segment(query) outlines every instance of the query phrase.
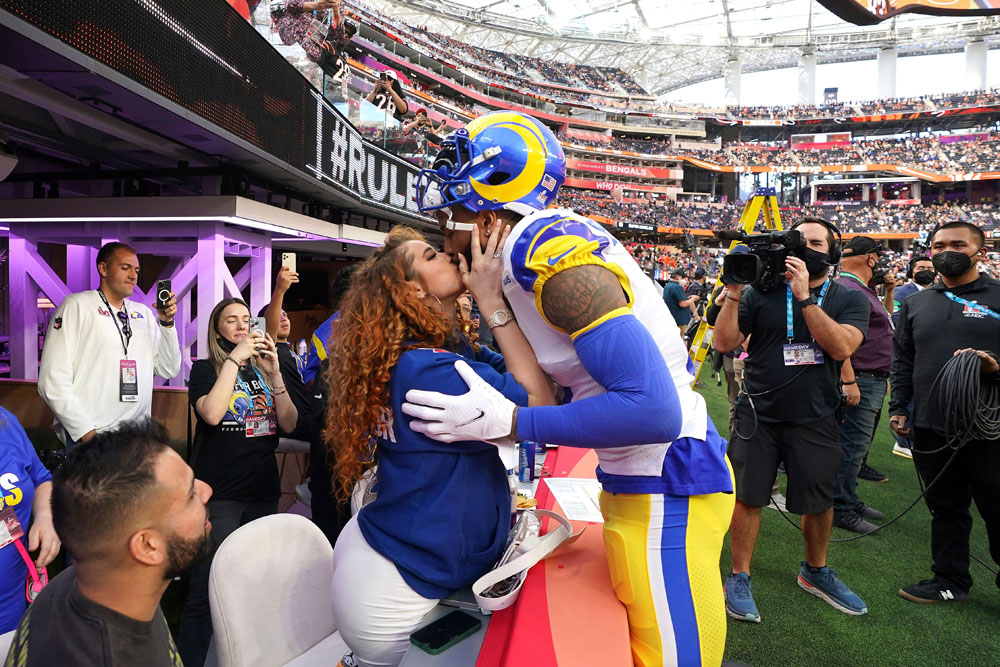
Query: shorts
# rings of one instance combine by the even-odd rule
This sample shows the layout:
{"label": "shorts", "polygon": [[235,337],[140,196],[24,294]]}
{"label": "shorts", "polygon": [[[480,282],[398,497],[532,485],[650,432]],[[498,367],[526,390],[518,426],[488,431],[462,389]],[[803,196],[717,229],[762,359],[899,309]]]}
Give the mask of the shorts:
{"label": "shorts", "polygon": [[[758,421],[755,430],[753,414],[748,409],[738,409],[735,418],[735,428],[731,433],[728,454],[735,473],[737,499],[744,504],[756,507],[768,506],[779,462],[783,460],[787,475],[786,506],[789,512],[797,514],[820,514],[833,506],[837,472],[842,458],[837,418],[834,413],[803,425]],[[749,440],[741,438],[736,432],[752,434]]]}

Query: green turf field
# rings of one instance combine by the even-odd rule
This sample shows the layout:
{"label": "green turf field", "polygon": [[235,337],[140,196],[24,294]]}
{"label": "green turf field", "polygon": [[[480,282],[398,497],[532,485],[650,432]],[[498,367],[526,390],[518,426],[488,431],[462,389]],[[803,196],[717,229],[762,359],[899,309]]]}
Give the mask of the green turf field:
{"label": "green turf field", "polygon": [[[1000,592],[994,583],[995,575],[973,560],[971,572],[975,582],[969,603],[918,605],[897,597],[898,588],[930,577],[930,516],[922,500],[912,511],[881,533],[843,544],[831,544],[828,565],[838,571],[843,581],[868,604],[868,615],[857,617],[845,615],[799,588],[796,581],[800,561],[804,559],[802,535],[776,511],[764,509],[752,570],[754,596],[763,621],[759,625],[728,619],[726,659],[758,667],[829,666],[1000,666]],[[892,454],[892,440],[884,413],[869,455],[869,463],[890,477],[888,483],[859,482],[859,497],[891,518],[902,512],[918,495],[919,489],[912,461]],[[722,434],[728,434],[728,405],[725,382],[720,386],[709,376],[710,368],[706,363],[701,377],[706,386],[698,391],[706,398],[710,415]],[[976,512],[970,551],[993,568],[981,519]],[[728,536],[722,553],[722,572],[728,574],[730,563]],[[856,535],[836,528],[831,539],[849,538]]]}

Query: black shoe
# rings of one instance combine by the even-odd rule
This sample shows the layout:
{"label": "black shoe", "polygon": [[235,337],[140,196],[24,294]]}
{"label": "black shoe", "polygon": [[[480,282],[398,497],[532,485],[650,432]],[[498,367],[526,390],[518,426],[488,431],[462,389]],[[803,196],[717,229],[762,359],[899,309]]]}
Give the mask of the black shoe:
{"label": "black shoe", "polygon": [[885,514],[867,505],[863,501],[859,501],[855,507],[854,512],[864,519],[879,521],[885,519]]}
{"label": "black shoe", "polygon": [[857,476],[860,479],[876,482],[889,482],[889,477],[881,473],[867,464],[862,464],[858,473]]}
{"label": "black shoe", "polygon": [[840,528],[853,532],[861,534],[867,534],[876,531],[878,528],[864,519],[855,512],[851,511],[847,512],[839,512],[835,510],[834,514],[833,525]]}
{"label": "black shoe", "polygon": [[954,602],[967,601],[970,593],[956,588],[936,578],[929,580],[924,580],[916,584],[899,589],[898,594],[905,599],[917,603],[927,604],[941,602]]}

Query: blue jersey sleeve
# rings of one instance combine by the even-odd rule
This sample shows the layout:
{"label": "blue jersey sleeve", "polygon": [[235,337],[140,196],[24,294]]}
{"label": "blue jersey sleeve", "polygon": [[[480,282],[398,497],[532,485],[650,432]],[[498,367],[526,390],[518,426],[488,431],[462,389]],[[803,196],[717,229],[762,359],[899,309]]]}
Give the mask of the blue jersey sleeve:
{"label": "blue jersey sleeve", "polygon": [[407,391],[414,389],[433,391],[455,396],[465,394],[469,389],[454,367],[456,361],[464,359],[478,375],[518,406],[525,407],[529,404],[526,390],[510,374],[497,372],[490,364],[466,358],[451,351],[425,348],[406,351],[399,359],[391,384],[391,401],[395,415],[403,418],[394,418],[395,447],[404,447],[415,450],[464,451],[483,449],[495,449],[494,445],[477,441],[448,443],[440,442],[410,430],[409,421],[402,412],[401,407]]}
{"label": "blue jersey sleeve", "polygon": [[304,384],[308,384],[315,378],[327,356],[327,350],[326,345],[331,335],[334,322],[339,318],[339,310],[320,325],[310,337],[307,362],[301,373]]}
{"label": "blue jersey sleeve", "polygon": [[519,409],[517,416],[518,439],[564,445],[599,448],[671,442],[679,435],[683,419],[675,385],[661,353],[645,326],[624,308],[574,338],[574,346],[582,364],[595,380],[606,389],[605,393],[560,406],[543,406]]}
{"label": "blue jersey sleeve", "polygon": [[502,355],[492,350],[485,346],[481,345],[479,350],[475,355],[475,360],[487,364],[497,372],[502,374],[506,372],[506,368],[504,359]]}

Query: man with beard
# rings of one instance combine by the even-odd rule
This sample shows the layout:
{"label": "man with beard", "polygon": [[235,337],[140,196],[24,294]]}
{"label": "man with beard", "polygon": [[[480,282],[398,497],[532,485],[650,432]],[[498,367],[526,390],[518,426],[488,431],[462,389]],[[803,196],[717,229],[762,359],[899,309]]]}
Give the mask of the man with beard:
{"label": "man with beard", "polygon": [[[916,603],[967,601],[971,587],[969,541],[972,526],[971,503],[974,499],[985,524],[993,560],[1000,563],[1000,494],[996,480],[1000,479],[1000,440],[977,439],[956,443],[946,433],[948,416],[928,408],[932,387],[942,368],[957,353],[974,350],[981,360],[981,384],[997,383],[1000,370],[997,354],[1000,337],[1000,283],[979,271],[987,255],[983,230],[968,222],[954,221],[939,226],[931,235],[932,262],[941,280],[903,302],[895,335],[890,381],[890,427],[899,435],[913,435],[913,459],[926,487],[925,499],[931,512],[931,551],[934,577],[899,589],[899,596]],[[982,410],[995,410],[998,406],[985,404]]]}
{"label": "man with beard", "polygon": [[74,450],[54,479],[52,498],[53,523],[74,564],[54,578],[29,607],[12,641],[8,663],[27,667],[61,665],[183,667],[158,602],[171,581],[207,555],[211,547],[210,528],[205,504],[212,494],[211,487],[194,478],[192,469],[169,447],[166,429],[156,422],[123,422],[116,430],[100,433]]}
{"label": "man with beard", "polygon": [[788,482],[785,504],[791,513],[801,514],[806,553],[798,574],[798,585],[846,614],[859,615],[868,612],[865,603],[847,587],[827,565],[827,549],[832,527],[836,477],[841,458],[837,413],[842,400],[838,386],[841,364],[863,343],[869,324],[869,304],[864,295],[830,280],[829,268],[840,260],[839,230],[829,222],[808,216],[792,227],[802,233],[806,247],[785,259],[785,286],[766,292],[741,285],[727,285],[727,296],[715,326],[714,346],[723,353],[736,349],[749,336],[743,386],[738,399],[728,455],[735,471],[737,500],[731,525],[732,571],[725,584],[726,608],[730,616],[744,621],[761,622],[752,594],[750,565],[759,529],[761,508],[769,503],[779,461],[784,461]]}

